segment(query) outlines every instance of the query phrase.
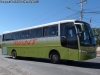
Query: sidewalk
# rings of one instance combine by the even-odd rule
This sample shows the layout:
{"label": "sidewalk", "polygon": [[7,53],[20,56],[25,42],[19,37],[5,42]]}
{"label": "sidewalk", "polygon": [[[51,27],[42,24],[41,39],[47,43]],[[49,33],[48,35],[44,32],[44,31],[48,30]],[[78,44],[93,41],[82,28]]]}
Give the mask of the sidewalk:
{"label": "sidewalk", "polygon": [[96,52],[97,50],[97,56],[100,56],[100,47],[97,47]]}

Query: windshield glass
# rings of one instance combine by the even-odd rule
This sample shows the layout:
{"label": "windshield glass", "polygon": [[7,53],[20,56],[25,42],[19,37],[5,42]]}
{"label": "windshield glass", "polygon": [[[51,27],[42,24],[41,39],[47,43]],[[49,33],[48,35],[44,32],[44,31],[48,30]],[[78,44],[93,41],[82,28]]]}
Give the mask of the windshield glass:
{"label": "windshield glass", "polygon": [[92,30],[89,24],[87,23],[83,23],[84,25],[84,32],[81,31],[81,26],[80,25],[76,25],[78,33],[79,32],[83,32],[80,34],[79,33],[80,45],[85,46],[95,46],[96,44],[95,38]]}

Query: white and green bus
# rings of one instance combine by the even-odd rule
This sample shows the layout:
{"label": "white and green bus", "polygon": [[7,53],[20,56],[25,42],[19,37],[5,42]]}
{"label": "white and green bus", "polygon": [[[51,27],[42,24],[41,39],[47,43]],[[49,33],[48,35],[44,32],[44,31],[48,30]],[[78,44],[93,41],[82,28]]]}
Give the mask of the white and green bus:
{"label": "white and green bus", "polygon": [[35,26],[27,28],[11,31],[4,32],[2,36],[2,53],[4,54],[11,55],[13,59],[14,58],[17,58],[19,56],[24,57],[28,57],[43,58],[50,59],[53,63],[57,63],[61,60],[73,60],[77,61],[91,59],[96,57],[96,42],[94,36],[94,35],[91,28],[89,24],[85,22],[76,20],[61,20],[63,21],[59,21],[46,24]]}

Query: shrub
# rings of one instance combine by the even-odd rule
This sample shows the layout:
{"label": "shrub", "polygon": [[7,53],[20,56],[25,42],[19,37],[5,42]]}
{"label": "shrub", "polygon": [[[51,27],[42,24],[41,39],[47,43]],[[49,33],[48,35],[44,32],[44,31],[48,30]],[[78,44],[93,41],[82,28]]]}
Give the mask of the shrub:
{"label": "shrub", "polygon": [[0,47],[1,49],[1,45],[0,43]]}

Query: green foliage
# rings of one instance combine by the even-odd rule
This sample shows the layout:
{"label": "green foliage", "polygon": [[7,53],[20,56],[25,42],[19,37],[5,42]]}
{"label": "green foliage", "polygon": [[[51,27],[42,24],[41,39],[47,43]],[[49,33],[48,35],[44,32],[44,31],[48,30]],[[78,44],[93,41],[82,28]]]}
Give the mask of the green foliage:
{"label": "green foliage", "polygon": [[97,45],[100,45],[100,28],[92,28],[93,31],[95,36]]}
{"label": "green foliage", "polygon": [[1,45],[0,43],[0,47],[1,49]]}

